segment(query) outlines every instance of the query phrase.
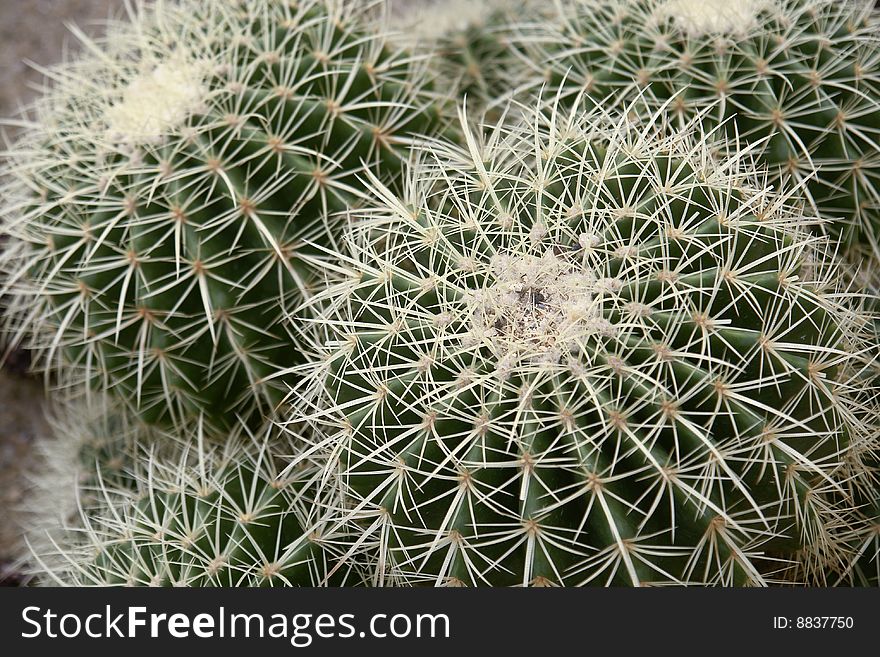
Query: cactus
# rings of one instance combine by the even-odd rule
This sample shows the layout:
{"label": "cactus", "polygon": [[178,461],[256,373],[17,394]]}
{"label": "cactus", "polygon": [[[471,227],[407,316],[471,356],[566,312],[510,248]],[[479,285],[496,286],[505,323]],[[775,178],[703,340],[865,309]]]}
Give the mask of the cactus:
{"label": "cactus", "polygon": [[[880,587],[880,503],[876,500],[876,491],[873,505],[866,510],[869,520],[868,529],[861,534],[861,542],[857,544],[857,552],[851,568],[847,573],[848,581],[853,585],[871,587],[875,588]],[[880,481],[874,484],[880,488]]]}
{"label": "cactus", "polygon": [[536,73],[554,85],[562,84],[572,96],[584,90],[613,104],[638,92],[686,120],[714,103],[713,118],[729,132],[764,146],[762,163],[768,166],[775,185],[788,178],[803,184],[809,212],[817,212],[828,222],[825,229],[848,244],[869,244],[880,254],[880,160],[877,156],[880,127],[880,52],[877,31],[880,26],[872,3],[860,0],[620,0],[562,0],[556,20],[521,27],[511,41],[527,50]]}
{"label": "cactus", "polygon": [[[328,524],[318,517],[324,504],[314,496],[314,479],[321,472],[312,465],[302,465],[288,476],[280,478],[275,449],[287,454],[296,453],[296,446],[269,429],[257,437],[241,427],[229,433],[221,444],[207,443],[199,426],[185,435],[171,434],[152,447],[145,447],[143,437],[111,432],[118,420],[79,425],[80,415],[67,419],[85,439],[79,453],[80,468],[50,468],[37,477],[32,495],[38,500],[75,500],[75,513],[61,518],[54,516],[32,524],[28,531],[31,571],[37,583],[61,585],[206,586],[309,586],[358,583],[355,572],[343,555],[336,554],[331,538],[321,533]],[[127,466],[107,472],[103,458],[91,460],[85,455],[96,442],[109,447],[115,461],[125,461]],[[56,436],[48,448],[57,453],[73,443],[68,436]],[[66,475],[75,469],[80,473],[75,482],[55,474]]]}
{"label": "cactus", "polygon": [[[69,494],[75,485],[91,490],[100,482],[112,488],[131,489],[133,484],[129,474],[138,464],[139,445],[150,445],[155,442],[154,432],[150,427],[143,425],[115,400],[101,395],[88,404],[72,400],[61,401],[53,400],[54,406],[47,415],[51,435],[36,442],[39,465],[37,473],[31,473],[33,487],[54,497],[45,500],[37,499],[32,511],[42,510],[53,514],[76,505],[75,497]],[[50,480],[56,485],[47,485]]]}
{"label": "cactus", "polygon": [[322,352],[302,386],[291,394],[291,419],[311,423],[314,450],[326,450],[330,470],[341,478],[351,497],[347,511],[352,522],[370,529],[380,550],[373,584],[498,585],[762,585],[778,580],[801,549],[830,558],[846,548],[826,529],[847,517],[825,501],[828,489],[840,489],[841,458],[866,423],[848,373],[865,338],[857,328],[864,324],[840,288],[837,271],[826,262],[825,240],[800,229],[809,221],[755,180],[746,150],[719,162],[713,159],[713,139],[694,125],[671,131],[659,118],[641,127],[577,105],[572,112],[537,111],[516,127],[499,126],[478,140],[462,117],[468,148],[435,142],[416,164],[403,197],[374,182],[375,200],[351,227],[337,282],[309,303],[320,314],[300,338]]}
{"label": "cactus", "polygon": [[[139,457],[144,454],[138,446],[152,444],[157,437],[152,430],[138,422],[116,401],[102,395],[85,404],[75,397],[67,400],[54,400],[47,415],[49,434],[38,437],[34,444],[35,466],[22,474],[27,492],[19,508],[10,509],[10,515],[17,525],[22,536],[28,539],[34,552],[46,555],[55,549],[52,540],[58,528],[76,522],[81,511],[88,511],[100,505],[100,490],[106,489],[132,492],[136,489],[134,474],[140,466]],[[18,570],[25,573],[30,567],[30,551],[19,558]],[[158,449],[172,448],[173,441],[160,441]]]}
{"label": "cactus", "polygon": [[160,426],[185,426],[201,416],[212,431],[225,432],[238,420],[266,414],[282,396],[263,377],[298,360],[279,325],[287,309],[300,305],[320,277],[310,242],[335,243],[335,213],[358,203],[360,176],[369,169],[393,186],[414,136],[440,127],[421,62],[385,43],[377,3],[344,0],[185,2],[155,2],[139,8],[130,23],[112,24],[104,43],[86,42],[87,54],[50,72],[55,85],[44,94],[4,173],[3,231],[8,239],[2,260],[10,337],[33,348],[37,366],[59,374],[63,388],[85,380],[130,402],[144,420]]}

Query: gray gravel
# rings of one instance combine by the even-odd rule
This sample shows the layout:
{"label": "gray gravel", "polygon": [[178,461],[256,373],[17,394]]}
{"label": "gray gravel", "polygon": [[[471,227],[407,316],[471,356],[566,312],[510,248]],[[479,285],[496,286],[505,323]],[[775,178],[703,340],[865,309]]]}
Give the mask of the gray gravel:
{"label": "gray gravel", "polygon": [[48,65],[60,61],[66,48],[76,48],[76,41],[67,29],[66,24],[75,23],[88,33],[93,33],[100,28],[100,22],[108,17],[114,9],[118,12],[122,5],[121,0],[0,0],[0,116],[7,117],[15,113],[22,103],[31,99],[34,95],[29,85],[39,84],[40,76],[24,62],[30,61],[42,65]]}

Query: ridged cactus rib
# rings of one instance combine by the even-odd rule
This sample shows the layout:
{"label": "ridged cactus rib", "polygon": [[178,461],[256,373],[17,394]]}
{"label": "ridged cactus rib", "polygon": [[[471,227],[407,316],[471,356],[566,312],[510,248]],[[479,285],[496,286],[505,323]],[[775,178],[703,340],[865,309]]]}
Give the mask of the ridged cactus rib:
{"label": "ridged cactus rib", "polygon": [[293,392],[291,419],[311,422],[316,449],[329,449],[351,496],[351,519],[375,532],[380,551],[374,584],[559,585],[768,584],[799,549],[834,555],[843,546],[826,543],[825,527],[841,520],[836,508],[823,502],[826,489],[841,489],[838,473],[853,430],[865,423],[847,377],[857,317],[821,256],[824,241],[799,230],[806,220],[781,198],[753,185],[746,155],[716,162],[711,137],[692,128],[676,132],[656,123],[638,127],[576,107],[572,114],[534,113],[520,127],[491,130],[481,142],[467,128],[468,150],[437,142],[418,163],[403,198],[376,183],[376,200],[351,230],[345,280],[315,298],[321,317],[302,338],[324,349],[304,392]]}
{"label": "ridged cactus rib", "polygon": [[777,186],[789,179],[803,184],[809,212],[819,211],[833,237],[842,237],[847,244],[867,243],[880,253],[880,79],[880,41],[877,36],[879,22],[872,2],[857,0],[753,0],[737,2],[694,0],[563,0],[554,21],[535,22],[510,30],[512,47],[526,49],[537,81],[549,81],[551,87],[562,84],[572,96],[584,90],[612,104],[638,93],[660,106],[666,102],[671,113],[686,120],[714,103],[717,110],[710,115],[729,133],[765,147],[762,163],[767,165]]}
{"label": "ridged cactus rib", "polygon": [[223,443],[210,445],[197,428],[185,435],[168,435],[157,450],[118,441],[116,436],[94,436],[115,443],[117,458],[128,458],[131,466],[108,477],[99,467],[100,461],[81,463],[79,483],[64,491],[47,490],[53,483],[46,476],[39,480],[36,494],[69,496],[78,502],[77,514],[54,524],[45,522],[29,530],[31,572],[38,584],[90,586],[95,585],[166,586],[312,586],[358,584],[361,578],[325,532],[327,524],[319,517],[325,504],[316,496],[315,478],[322,472],[313,465],[302,466],[283,478],[270,446],[294,455],[296,447],[270,430],[256,436],[240,429],[231,432]]}
{"label": "ridged cactus rib", "polygon": [[385,43],[377,3],[343,0],[188,2],[147,4],[128,24],[112,25],[104,43],[87,42],[87,55],[50,72],[55,86],[46,92],[6,168],[3,265],[11,338],[35,349],[37,365],[60,372],[63,386],[80,379],[114,391],[151,423],[187,425],[201,414],[208,426],[221,431],[243,418],[269,411],[281,397],[263,378],[300,357],[288,347],[280,322],[286,311],[299,305],[322,276],[310,243],[335,244],[338,222],[333,215],[358,202],[360,177],[368,170],[394,186],[412,140],[439,127],[422,61]]}

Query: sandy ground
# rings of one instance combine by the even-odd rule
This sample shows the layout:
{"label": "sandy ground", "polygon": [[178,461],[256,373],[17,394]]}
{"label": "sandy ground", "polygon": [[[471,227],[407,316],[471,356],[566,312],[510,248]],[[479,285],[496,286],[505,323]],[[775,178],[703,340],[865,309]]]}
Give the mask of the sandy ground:
{"label": "sandy ground", "polygon": [[[39,83],[42,76],[24,62],[30,61],[40,65],[48,65],[63,59],[65,51],[76,50],[76,42],[64,24],[74,22],[90,34],[100,29],[100,23],[114,7],[118,11],[122,0],[0,0],[0,117],[11,117],[34,96],[33,87]],[[19,533],[13,520],[15,508],[21,504],[24,491],[21,474],[25,469],[35,467],[30,448],[35,438],[46,430],[43,414],[42,382],[24,376],[20,357],[0,369],[0,519],[0,581],[6,572],[9,576],[8,583],[14,583],[15,575],[7,572],[10,563],[19,549]]]}

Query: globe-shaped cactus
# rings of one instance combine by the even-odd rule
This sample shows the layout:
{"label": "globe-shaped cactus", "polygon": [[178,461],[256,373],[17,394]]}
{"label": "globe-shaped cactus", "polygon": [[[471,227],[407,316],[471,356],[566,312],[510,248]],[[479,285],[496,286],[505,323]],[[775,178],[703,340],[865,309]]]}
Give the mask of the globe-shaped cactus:
{"label": "globe-shaped cactus", "polygon": [[857,0],[591,0],[567,0],[558,4],[560,9],[555,20],[529,23],[512,29],[511,43],[527,50],[536,80],[563,86],[571,98],[584,91],[613,104],[639,93],[685,121],[714,104],[712,118],[732,136],[763,145],[762,165],[768,166],[774,185],[788,179],[802,185],[808,212],[818,210],[827,223],[823,228],[848,244],[867,243],[880,250],[880,159],[876,153],[880,130],[880,42],[877,37],[879,22],[872,2]]}
{"label": "globe-shaped cactus", "polygon": [[491,129],[482,141],[467,130],[467,150],[438,142],[416,166],[403,197],[376,183],[376,199],[348,234],[347,277],[313,300],[321,315],[302,338],[324,349],[305,386],[293,392],[291,418],[310,422],[315,449],[324,449],[348,491],[350,516],[378,534],[377,583],[495,585],[766,585],[798,550],[832,555],[842,548],[824,528],[839,519],[819,493],[842,485],[836,476],[854,430],[865,424],[847,374],[859,319],[822,256],[823,240],[799,230],[806,220],[782,198],[755,184],[745,155],[716,162],[711,137],[694,128],[671,130],[659,123],[637,126],[577,107],[571,112],[533,112],[520,126]]}
{"label": "globe-shaped cactus", "polygon": [[[297,447],[270,428],[255,436],[240,426],[219,442],[207,442],[200,426],[187,433],[168,435],[155,447],[144,447],[143,435],[134,440],[124,433],[103,433],[114,425],[110,421],[79,426],[78,431],[86,437],[77,462],[55,470],[59,473],[78,473],[73,482],[49,469],[36,478],[31,496],[44,502],[71,500],[75,511],[60,517],[43,509],[41,522],[31,524],[26,533],[31,551],[25,559],[36,584],[92,586],[314,586],[359,584],[360,579],[349,560],[335,545],[330,521],[321,517],[325,504],[313,484],[322,471],[306,461],[283,477],[277,453],[296,454]],[[105,458],[89,458],[97,441],[126,465],[109,469]],[[69,436],[56,436],[51,443],[56,446],[72,444]],[[69,415],[68,426],[82,418]]]}
{"label": "globe-shaped cactus", "polygon": [[238,420],[266,413],[280,398],[263,378],[278,367],[296,363],[299,354],[289,349],[279,324],[288,306],[295,307],[311,293],[321,267],[310,242],[335,243],[334,214],[357,203],[359,179],[367,169],[393,185],[414,135],[434,130],[438,124],[421,62],[385,43],[376,3],[343,0],[186,2],[146,4],[129,23],[111,25],[102,43],[87,42],[87,54],[52,71],[54,86],[43,95],[5,170],[3,214],[5,295],[10,338],[34,349],[37,365],[59,374],[63,387],[83,380],[123,397],[145,420],[162,426],[187,425],[200,416],[211,430],[224,431]]}

